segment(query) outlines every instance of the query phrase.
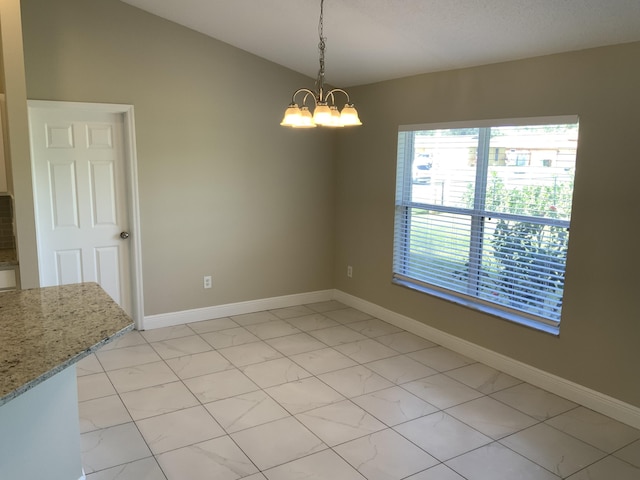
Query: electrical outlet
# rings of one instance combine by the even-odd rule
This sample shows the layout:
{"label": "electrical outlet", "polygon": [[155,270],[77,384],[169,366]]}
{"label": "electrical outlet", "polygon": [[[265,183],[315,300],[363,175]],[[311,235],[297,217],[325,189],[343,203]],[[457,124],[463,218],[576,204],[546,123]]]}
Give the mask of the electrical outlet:
{"label": "electrical outlet", "polygon": [[203,287],[204,289],[208,289],[212,288],[212,276],[204,276],[203,281]]}
{"label": "electrical outlet", "polygon": [[348,278],[352,278],[353,276],[353,267],[350,265],[348,265],[347,268],[347,276]]}

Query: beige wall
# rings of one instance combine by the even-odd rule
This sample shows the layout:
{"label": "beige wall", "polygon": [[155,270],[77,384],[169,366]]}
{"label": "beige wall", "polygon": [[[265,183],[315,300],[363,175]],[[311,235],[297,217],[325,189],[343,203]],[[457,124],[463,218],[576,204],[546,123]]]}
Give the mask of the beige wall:
{"label": "beige wall", "polygon": [[[278,125],[293,90],[314,81],[227,45],[114,0],[22,0],[27,91],[29,99],[39,99],[134,104],[135,109],[141,213],[143,277],[146,315],[156,314],[332,288],[333,250],[333,173],[332,136],[325,132],[295,132]],[[202,289],[203,275],[213,274],[213,289]]]}
{"label": "beige wall", "polygon": [[[640,155],[636,143],[640,105],[640,43],[414,77],[350,89],[366,125],[336,134],[337,147],[329,133],[284,130],[276,124],[292,91],[310,80],[238,50],[112,0],[22,0],[28,94],[29,98],[135,104],[136,111],[142,219],[145,310],[146,315],[335,287],[478,344],[640,407],[640,383],[638,379],[640,324],[640,262],[635,254],[640,234],[637,194],[640,175]],[[562,114],[580,114],[581,130],[565,302],[560,337],[553,337],[392,285],[391,276],[397,126],[403,124]],[[213,274],[215,287],[209,292],[201,289],[202,275]],[[354,265],[354,279],[346,280],[346,264]]]}
{"label": "beige wall", "polygon": [[[637,43],[467,69],[419,76],[351,89],[352,96],[359,105],[364,126],[339,137],[337,171],[336,287],[457,336],[640,407],[640,263],[638,252],[640,233],[640,150],[638,146],[640,99],[640,43]],[[557,115],[577,113],[580,117],[580,135],[563,315],[559,337],[544,334],[391,284],[397,125],[479,119]],[[346,279],[346,264],[354,265],[354,279]]]}

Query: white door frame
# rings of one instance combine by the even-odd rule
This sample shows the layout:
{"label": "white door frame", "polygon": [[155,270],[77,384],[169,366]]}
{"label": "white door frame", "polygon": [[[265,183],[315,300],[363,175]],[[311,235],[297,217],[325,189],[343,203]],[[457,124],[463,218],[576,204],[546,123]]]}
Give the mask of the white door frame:
{"label": "white door frame", "polygon": [[[139,330],[144,329],[144,311],[142,273],[141,240],[136,145],[135,138],[134,105],[56,101],[34,100],[27,100],[28,108],[46,109],[47,108],[70,111],[75,110],[88,110],[105,113],[122,114],[124,122],[123,128],[124,140],[123,144],[126,179],[127,205],[129,218],[130,246],[130,267],[132,310],[132,314],[135,326]],[[38,224],[38,213],[36,207],[36,229]],[[35,175],[32,179],[35,194]],[[32,168],[33,173],[36,168]]]}

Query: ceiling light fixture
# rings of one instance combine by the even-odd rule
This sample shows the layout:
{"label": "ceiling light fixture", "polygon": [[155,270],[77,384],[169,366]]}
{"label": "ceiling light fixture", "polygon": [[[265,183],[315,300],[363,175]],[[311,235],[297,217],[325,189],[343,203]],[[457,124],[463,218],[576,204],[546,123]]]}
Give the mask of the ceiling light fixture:
{"label": "ceiling light fixture", "polygon": [[[281,125],[296,128],[312,128],[317,126],[338,127],[357,125],[362,125],[357,112],[346,91],[338,88],[333,88],[325,93],[324,88],[325,62],[325,43],[326,39],[323,35],[323,20],[324,0],[320,0],[320,16],[318,30],[319,34],[320,66],[316,82],[317,91],[313,91],[307,88],[300,88],[294,92],[291,102],[285,112]],[[335,104],[335,96],[339,92],[347,97],[347,102],[340,112]],[[315,101],[313,115],[305,103],[310,96]],[[296,97],[300,94],[304,94],[301,108],[296,102]]]}

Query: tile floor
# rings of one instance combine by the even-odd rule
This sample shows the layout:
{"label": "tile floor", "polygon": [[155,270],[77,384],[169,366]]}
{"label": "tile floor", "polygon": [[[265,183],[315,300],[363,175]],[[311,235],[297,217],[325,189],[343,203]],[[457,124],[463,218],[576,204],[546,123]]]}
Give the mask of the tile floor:
{"label": "tile floor", "polygon": [[640,480],[640,431],[632,428],[521,381],[335,301],[331,301],[129,334],[78,363],[79,405],[84,467],[89,480],[294,480],[298,479],[359,480],[512,480],[517,479]]}

